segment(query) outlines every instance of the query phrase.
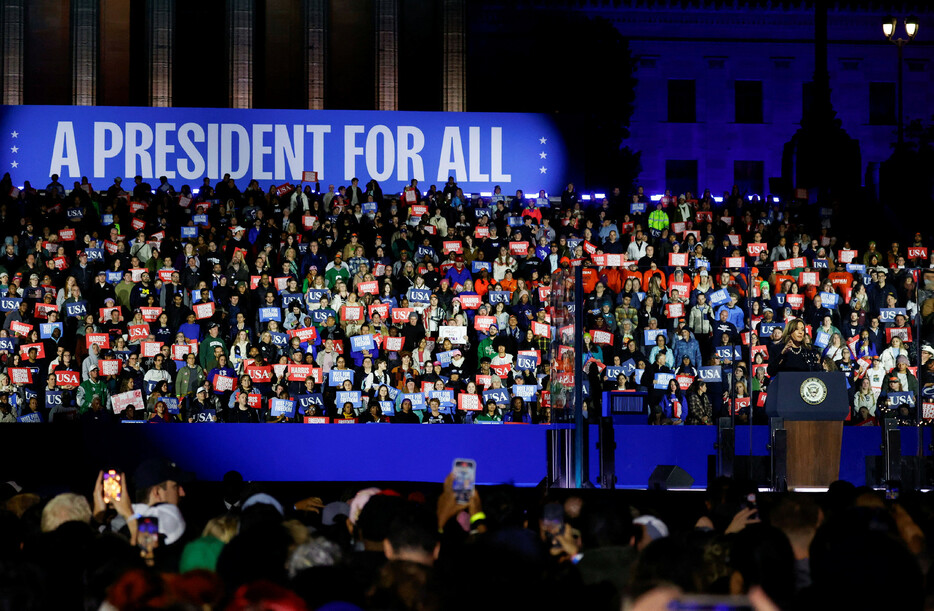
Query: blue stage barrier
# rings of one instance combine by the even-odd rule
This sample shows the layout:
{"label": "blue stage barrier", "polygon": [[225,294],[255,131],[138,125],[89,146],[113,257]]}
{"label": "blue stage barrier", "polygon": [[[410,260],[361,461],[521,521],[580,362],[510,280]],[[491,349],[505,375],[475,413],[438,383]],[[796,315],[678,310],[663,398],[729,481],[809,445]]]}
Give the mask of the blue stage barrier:
{"label": "blue stage barrier", "polygon": [[[110,427],[83,427],[11,426],[0,428],[0,441],[12,456],[28,456],[41,446],[41,458],[8,465],[11,475],[25,474],[41,480],[51,472],[76,475],[114,466],[131,471],[142,458],[157,455],[170,457],[203,480],[219,481],[227,470],[236,469],[251,481],[443,481],[454,458],[467,457],[477,459],[480,484],[509,483],[527,487],[539,484],[546,475],[546,439],[548,427],[531,425],[472,425],[436,426],[405,425],[367,426],[341,425],[233,425],[187,424],[183,425],[122,425]],[[615,425],[618,488],[644,488],[656,465],[679,465],[695,479],[695,488],[706,488],[708,456],[715,453],[716,427]],[[881,431],[879,427],[845,427],[841,463],[841,478],[859,485],[865,484],[866,456],[880,456]],[[589,481],[598,482],[598,426],[589,426]],[[752,454],[767,456],[768,426],[753,426]],[[917,429],[903,428],[902,437],[903,455],[913,455],[917,450]],[[736,427],[736,455],[749,454],[749,427]],[[923,428],[923,448],[930,455],[931,429]]]}

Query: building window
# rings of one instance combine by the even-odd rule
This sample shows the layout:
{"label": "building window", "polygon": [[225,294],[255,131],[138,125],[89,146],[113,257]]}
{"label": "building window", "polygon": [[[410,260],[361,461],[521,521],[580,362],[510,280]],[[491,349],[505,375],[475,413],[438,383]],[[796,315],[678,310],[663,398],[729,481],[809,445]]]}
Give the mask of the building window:
{"label": "building window", "polygon": [[745,193],[749,195],[757,194],[755,195],[765,196],[764,167],[764,161],[736,160],[734,163],[734,183],[738,186],[740,193]]}
{"label": "building window", "polygon": [[697,160],[666,160],[666,186],[674,196],[687,193],[689,191],[696,195],[698,193],[697,182]]}
{"label": "building window", "polygon": [[735,81],[734,87],[735,97],[735,123],[763,123],[763,114],[762,81]]}
{"label": "building window", "polygon": [[896,122],[896,84],[891,82],[871,82],[869,93],[869,123],[873,125],[894,125]]}
{"label": "building window", "polygon": [[696,86],[694,80],[668,80],[668,122],[689,123],[696,122]]}

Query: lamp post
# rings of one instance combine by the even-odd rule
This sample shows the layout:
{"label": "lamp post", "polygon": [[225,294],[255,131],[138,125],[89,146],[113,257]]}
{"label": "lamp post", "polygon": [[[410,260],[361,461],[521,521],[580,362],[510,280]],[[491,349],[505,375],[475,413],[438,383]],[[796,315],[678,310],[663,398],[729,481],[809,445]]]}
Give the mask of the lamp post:
{"label": "lamp post", "polygon": [[898,52],[897,83],[898,112],[897,119],[897,149],[901,150],[903,146],[903,47],[914,39],[919,29],[918,19],[913,16],[906,17],[903,21],[907,38],[894,38],[898,21],[894,16],[885,17],[882,23],[883,33],[887,40],[896,45]]}

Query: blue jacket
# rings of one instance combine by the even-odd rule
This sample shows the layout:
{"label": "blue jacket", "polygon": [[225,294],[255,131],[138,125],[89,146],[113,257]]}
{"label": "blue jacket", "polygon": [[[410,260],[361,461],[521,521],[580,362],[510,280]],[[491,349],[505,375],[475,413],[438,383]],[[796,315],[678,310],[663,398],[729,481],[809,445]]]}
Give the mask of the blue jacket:
{"label": "blue jacket", "polygon": [[674,368],[681,367],[683,357],[688,355],[692,366],[697,367],[702,366],[702,359],[699,344],[692,334],[687,341],[683,340],[679,336],[675,336],[674,345]]}
{"label": "blue jacket", "polygon": [[715,320],[719,320],[721,311],[726,310],[728,313],[727,321],[732,323],[736,327],[737,331],[744,329],[745,325],[745,316],[743,310],[738,305],[732,308],[727,305],[723,305],[716,309]]}
{"label": "blue jacket", "polygon": [[448,269],[445,278],[449,279],[452,287],[459,285],[463,286],[466,280],[472,280],[472,276],[469,270],[466,266],[461,270],[459,272],[455,266]]}

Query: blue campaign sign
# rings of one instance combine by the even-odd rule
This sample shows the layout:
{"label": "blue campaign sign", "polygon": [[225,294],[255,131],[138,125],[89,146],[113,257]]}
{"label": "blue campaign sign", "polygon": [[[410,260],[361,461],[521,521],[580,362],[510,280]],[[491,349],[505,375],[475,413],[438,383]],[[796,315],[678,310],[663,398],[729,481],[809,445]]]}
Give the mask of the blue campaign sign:
{"label": "blue campaign sign", "polygon": [[302,413],[309,408],[313,406],[323,407],[323,396],[319,393],[311,393],[313,394],[300,395],[295,397],[298,407]]}
{"label": "blue campaign sign", "polygon": [[395,413],[395,409],[393,401],[378,401],[381,411],[382,415],[387,416],[393,416]]}
{"label": "blue campaign sign", "polygon": [[122,279],[124,273],[117,271],[106,271],[106,282],[109,284],[115,284],[119,283]]}
{"label": "blue campaign sign", "polygon": [[54,329],[58,329],[60,336],[64,331],[63,327],[63,323],[58,322],[56,323],[46,323],[40,324],[40,339],[47,339],[51,338],[53,333]]}
{"label": "blue campaign sign", "polygon": [[655,345],[657,336],[662,335],[666,338],[666,346],[667,344],[668,335],[667,330],[663,329],[644,329],[644,337],[645,345],[648,346]]}
{"label": "blue campaign sign", "polygon": [[346,380],[354,381],[354,370],[348,369],[343,370],[331,369],[328,376],[329,386],[339,386]]}
{"label": "blue campaign sign", "polygon": [[631,376],[635,370],[637,366],[635,360],[631,358],[624,362],[623,362],[621,367],[624,374],[628,376]]}
{"label": "blue campaign sign", "polygon": [[30,413],[17,418],[17,422],[32,423],[39,423],[43,422],[41,415],[37,412],[33,412],[35,413]]}
{"label": "blue campaign sign", "polygon": [[357,352],[370,351],[376,349],[374,338],[372,334],[365,334],[351,337],[351,348],[352,352]]}
{"label": "blue campaign sign", "polygon": [[9,312],[18,309],[19,305],[23,300],[20,298],[15,298],[5,297],[0,299],[0,311]]}
{"label": "blue campaign sign", "polygon": [[729,293],[724,287],[718,290],[711,293],[709,299],[713,306],[717,306],[729,303],[730,299]]}
{"label": "blue campaign sign", "polygon": [[412,303],[419,303],[428,304],[430,300],[431,290],[429,289],[418,289],[413,287],[408,289],[407,298]]}
{"label": "blue campaign sign", "polygon": [[490,273],[492,273],[492,263],[487,261],[473,261],[471,265],[471,273],[478,273],[484,269]]}
{"label": "blue campaign sign", "polygon": [[814,339],[814,345],[819,348],[823,348],[827,346],[830,340],[830,333],[822,331],[818,331]]}
{"label": "blue campaign sign", "polygon": [[444,366],[449,365],[453,357],[453,349],[452,351],[448,351],[437,353],[436,356],[437,360]]}
{"label": "blue campaign sign", "polygon": [[839,304],[839,296],[837,293],[829,292],[820,292],[821,302],[824,307],[836,309]]}
{"label": "blue campaign sign", "polygon": [[71,220],[78,220],[83,219],[84,213],[83,209],[77,208],[70,208],[66,210],[67,218]]}
{"label": "blue campaign sign", "polygon": [[407,399],[411,401],[413,410],[424,410],[427,408],[425,400],[425,397],[423,393],[403,393],[403,400]]}
{"label": "blue campaign sign", "polygon": [[829,263],[827,259],[814,259],[812,266],[813,269],[829,269]]}
{"label": "blue campaign sign", "polygon": [[310,311],[310,314],[313,322],[318,324],[325,323],[329,315],[334,315],[336,316],[333,310],[327,309],[318,309]]}
{"label": "blue campaign sign", "polygon": [[508,226],[513,227],[521,226],[523,223],[523,219],[518,216],[512,215],[507,218],[507,222]]}
{"label": "blue campaign sign", "polygon": [[536,369],[537,365],[537,361],[536,357],[532,356],[522,355],[518,355],[516,362],[516,369],[523,371],[528,371]]}
{"label": "blue campaign sign", "polygon": [[47,408],[54,406],[62,406],[62,391],[55,391],[45,390],[45,404]]}
{"label": "blue campaign sign", "polygon": [[537,385],[516,385],[513,385],[512,389],[513,395],[519,397],[528,402],[534,402],[537,398]]}
{"label": "blue campaign sign", "polygon": [[162,175],[180,183],[219,178],[229,172],[234,180],[254,178],[264,184],[301,180],[303,170],[317,171],[320,180],[347,183],[354,177],[379,180],[385,192],[399,192],[414,178],[425,184],[446,182],[451,175],[465,191],[474,192],[499,184],[505,190],[540,188],[560,193],[568,171],[564,140],[552,117],[542,114],[394,112],[376,111],[121,107],[24,105],[0,107],[0,128],[7,133],[21,133],[30,143],[14,154],[9,146],[0,149],[0,165],[17,168],[19,177],[59,175],[65,185],[86,175],[93,181],[139,174],[150,183]]}
{"label": "blue campaign sign", "polygon": [[784,322],[761,322],[759,326],[759,335],[763,337],[770,336],[776,328],[784,330]]}
{"label": "blue campaign sign", "polygon": [[510,398],[509,390],[505,388],[498,389],[491,389],[483,392],[483,398],[484,404],[491,399],[492,399],[498,404],[508,405]]}
{"label": "blue campaign sign", "polygon": [[630,213],[633,214],[644,213],[646,209],[646,203],[630,203]]}
{"label": "blue campaign sign", "polygon": [[509,304],[510,298],[510,291],[490,291],[487,293],[488,299],[490,304],[495,304],[501,302],[505,304]]}
{"label": "blue campaign sign", "polygon": [[698,368],[698,378],[705,382],[722,382],[722,371],[720,366],[707,366]]}
{"label": "blue campaign sign", "polygon": [[79,302],[65,303],[66,317],[81,317],[87,314],[87,301],[77,301]]}
{"label": "blue campaign sign", "polygon": [[193,422],[198,423],[216,422],[216,410],[207,409],[199,412],[193,416]]}
{"label": "blue campaign sign", "polygon": [[416,259],[421,260],[425,257],[433,258],[435,254],[434,249],[429,246],[419,246],[416,251]]}
{"label": "blue campaign sign", "polygon": [[362,395],[361,391],[337,391],[335,402],[339,412],[342,409],[345,403],[350,403],[357,408],[362,407]]}
{"label": "blue campaign sign", "polygon": [[197,238],[198,236],[199,226],[182,226],[180,229],[180,238]]}
{"label": "blue campaign sign", "polygon": [[297,302],[297,303],[301,309],[303,305],[302,295],[298,293],[290,293],[284,292],[280,294],[282,307],[284,310],[290,307],[293,302]]}
{"label": "blue campaign sign", "polygon": [[846,271],[852,273],[854,272],[865,273],[866,266],[863,264],[858,264],[850,263],[846,265]]}
{"label": "blue campaign sign", "polygon": [[[88,262],[100,261],[104,261],[105,254],[103,249],[99,248],[89,248],[84,250],[85,254],[87,252]],[[113,224],[112,222],[109,224]],[[104,224],[107,225],[107,223]]]}
{"label": "blue campaign sign", "polygon": [[716,356],[722,360],[741,360],[742,356],[742,350],[741,346],[717,346],[715,349]]}
{"label": "blue campaign sign", "polygon": [[180,412],[179,399],[176,397],[163,397],[161,400],[166,404],[167,410],[169,414],[178,415]]}
{"label": "blue campaign sign", "polygon": [[669,382],[675,378],[674,374],[668,373],[656,373],[653,380],[653,389],[667,389]]}
{"label": "blue campaign sign", "polygon": [[620,375],[625,375],[622,366],[609,366],[605,368],[604,373],[608,381],[616,381]]}
{"label": "blue campaign sign", "polygon": [[270,333],[272,344],[278,347],[283,347],[287,346],[289,342],[289,338],[287,334],[278,332]]}
{"label": "blue campaign sign", "polygon": [[269,400],[269,408],[271,417],[285,416],[291,418],[295,418],[296,405],[296,401],[288,399],[273,398]]}
{"label": "blue campaign sign", "polygon": [[5,351],[12,352],[15,348],[16,343],[16,339],[11,337],[4,337],[0,339],[0,351]]}
{"label": "blue campaign sign", "polygon": [[428,392],[428,398],[430,399],[434,398],[439,400],[442,407],[455,406],[454,394],[454,390],[433,390]]}
{"label": "blue campaign sign", "polygon": [[362,212],[365,214],[375,214],[377,211],[377,202],[364,202],[362,205]]}
{"label": "blue campaign sign", "polygon": [[307,302],[310,303],[319,303],[322,297],[330,299],[330,291],[326,289],[309,289],[306,294]]}
{"label": "blue campaign sign", "polygon": [[488,208],[475,208],[474,211],[475,217],[478,218],[484,216],[491,217],[491,210]]}
{"label": "blue campaign sign", "polygon": [[905,308],[884,308],[880,310],[879,317],[880,323],[890,323],[895,321],[895,316],[900,315],[907,316],[907,312]]}
{"label": "blue campaign sign", "polygon": [[264,307],[260,308],[258,314],[260,322],[276,321],[281,323],[281,310],[277,307],[273,306],[271,307]]}
{"label": "blue campaign sign", "polygon": [[109,226],[114,224],[114,214],[102,214],[101,216],[102,226]]}
{"label": "blue campaign sign", "polygon": [[389,395],[390,399],[395,400],[401,391],[400,390],[396,388],[391,386],[387,386],[387,388]]}
{"label": "blue campaign sign", "polygon": [[201,225],[205,226],[209,224],[208,218],[208,214],[197,214],[193,215],[192,220],[196,225]]}
{"label": "blue campaign sign", "polygon": [[903,405],[910,406],[914,406],[914,394],[910,392],[893,392],[891,393],[887,393],[889,407],[894,407]]}

